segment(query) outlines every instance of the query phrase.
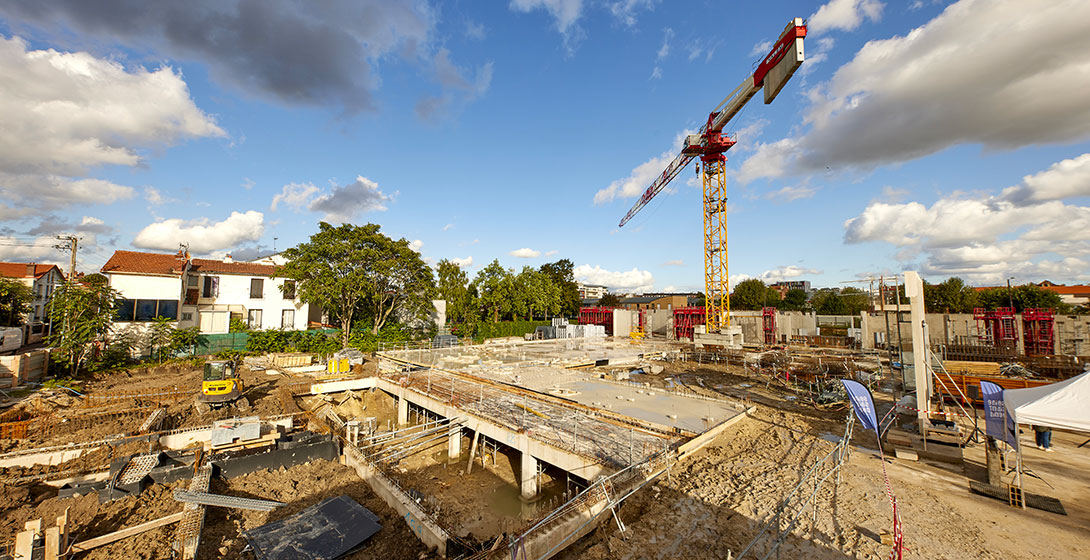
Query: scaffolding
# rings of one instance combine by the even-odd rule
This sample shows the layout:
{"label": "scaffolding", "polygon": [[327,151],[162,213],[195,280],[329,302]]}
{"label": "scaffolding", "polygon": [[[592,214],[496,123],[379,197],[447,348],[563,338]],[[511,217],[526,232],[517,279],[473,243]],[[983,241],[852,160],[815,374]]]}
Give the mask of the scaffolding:
{"label": "scaffolding", "polygon": [[775,344],[776,340],[775,332],[776,330],[776,316],[778,311],[776,307],[764,307],[762,310],[764,339],[764,344],[769,345]]}
{"label": "scaffolding", "polygon": [[1016,348],[1017,344],[1017,332],[1014,307],[1000,307],[993,310],[987,310],[983,308],[974,308],[974,315],[982,341],[998,349]]}
{"label": "scaffolding", "polygon": [[695,326],[700,325],[704,325],[706,316],[705,307],[680,307],[674,309],[674,329],[675,339],[680,340],[684,338],[692,340],[694,337]]}
{"label": "scaffolding", "polygon": [[579,319],[579,323],[584,325],[591,324],[604,326],[607,335],[612,337],[613,325],[613,318],[614,308],[602,307],[584,307],[580,309]]}
{"label": "scaffolding", "polygon": [[1023,339],[1024,351],[1026,355],[1036,355],[1041,356],[1054,354],[1054,313],[1053,309],[1037,308],[1028,308],[1023,310],[1022,316],[1023,326]]}

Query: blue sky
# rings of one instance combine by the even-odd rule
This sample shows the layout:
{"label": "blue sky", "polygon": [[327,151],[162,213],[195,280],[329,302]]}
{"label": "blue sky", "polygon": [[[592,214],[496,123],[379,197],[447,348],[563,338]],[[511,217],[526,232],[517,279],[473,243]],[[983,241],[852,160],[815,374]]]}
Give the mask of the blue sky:
{"label": "blue sky", "polygon": [[917,269],[933,281],[957,274],[979,285],[1048,280],[1090,282],[1090,70],[1084,55],[1090,39],[1078,25],[1090,18],[1090,3],[1054,2],[1046,10],[1015,1],[889,2],[870,0],[669,3],[650,0],[516,0],[509,2],[205,2],[139,5],[69,1],[5,3],[0,9],[0,202],[0,260],[65,261],[52,236],[75,232],[84,239],[80,270],[95,271],[115,249],[170,251],[187,242],[196,254],[250,257],[295,245],[315,232],[318,220],[378,223],[389,236],[413,240],[426,260],[459,259],[472,275],[493,259],[515,269],[568,257],[583,280],[625,291],[702,289],[700,194],[691,168],[621,230],[616,223],[675,152],[679,134],[699,127],[719,101],[746,77],[791,17],[808,18],[807,61],[771,106],[755,98],[727,128],[739,137],[729,156],[731,278],[804,279],[825,287],[880,273]]}

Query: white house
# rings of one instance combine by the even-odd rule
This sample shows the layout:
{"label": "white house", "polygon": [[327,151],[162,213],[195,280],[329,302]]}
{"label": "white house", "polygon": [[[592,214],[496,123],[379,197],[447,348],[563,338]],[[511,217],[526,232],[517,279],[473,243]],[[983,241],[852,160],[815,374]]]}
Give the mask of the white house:
{"label": "white house", "polygon": [[24,319],[28,326],[39,325],[48,321],[49,309],[48,305],[54,290],[65,281],[65,277],[58,265],[29,263],[0,262],[0,275],[18,280],[32,289],[34,296],[31,306],[31,310]]}
{"label": "white house", "polygon": [[109,277],[111,286],[120,292],[122,298],[116,322],[123,324],[149,322],[160,316],[174,318],[179,328],[199,326],[202,333],[227,333],[231,317],[242,320],[254,329],[304,330],[317,311],[296,298],[293,281],[275,277],[276,266],[266,264],[235,262],[228,256],[222,260],[189,258],[187,253],[166,254],[125,251],[116,251],[101,271]]}

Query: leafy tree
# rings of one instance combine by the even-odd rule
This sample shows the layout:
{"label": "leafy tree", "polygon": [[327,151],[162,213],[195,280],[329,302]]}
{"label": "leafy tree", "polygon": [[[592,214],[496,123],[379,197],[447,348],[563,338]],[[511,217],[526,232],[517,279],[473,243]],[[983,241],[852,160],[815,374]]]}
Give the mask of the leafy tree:
{"label": "leafy tree", "polygon": [[156,317],[150,326],[148,333],[148,341],[152,354],[157,357],[158,362],[161,363],[163,350],[169,347],[172,340],[175,329],[173,323],[173,319],[165,317]]}
{"label": "leafy tree", "polygon": [[620,307],[621,303],[620,298],[616,294],[610,293],[606,293],[603,297],[598,300],[598,306],[603,307]]}
{"label": "leafy tree", "polygon": [[787,291],[787,292],[783,299],[782,306],[783,310],[797,311],[801,311],[805,309],[807,305],[807,294],[804,290],[795,288]]}
{"label": "leafy tree", "polygon": [[1072,309],[1070,305],[1063,303],[1061,297],[1055,292],[1047,290],[1033,284],[1026,284],[1013,287],[1009,290],[1004,286],[977,291],[977,306],[987,309],[992,309],[1000,307],[1009,307],[1012,302],[1016,312],[1021,312],[1027,308],[1049,308],[1061,313],[1065,313]]}
{"label": "leafy tree", "polygon": [[560,287],[556,286],[551,277],[537,269],[527,266],[515,279],[514,286],[515,296],[514,306],[519,309],[519,314],[526,314],[528,319],[532,320],[537,314],[554,314],[560,311],[562,303],[562,293]]}
{"label": "leafy tree", "polygon": [[924,293],[925,305],[928,312],[937,313],[967,313],[977,306],[978,299],[976,290],[966,284],[961,278],[951,277],[941,283],[933,285],[929,284],[924,284]]}
{"label": "leafy tree", "polygon": [[447,259],[442,259],[437,266],[438,279],[437,288],[439,297],[445,300],[447,305],[447,320],[452,323],[465,321],[470,301],[468,286],[468,276],[462,268]]}
{"label": "leafy tree", "polygon": [[103,339],[108,332],[113,321],[118,293],[105,284],[82,285],[70,282],[63,285],[53,293],[50,316],[53,328],[46,342],[58,351],[62,361],[68,364],[73,376],[91,352],[93,342]]}
{"label": "leafy tree", "polygon": [[33,290],[18,280],[0,276],[0,320],[4,321],[4,326],[18,326],[23,324],[25,316],[32,310],[30,304],[33,300]]}
{"label": "leafy tree", "polygon": [[841,289],[823,289],[816,292],[811,299],[811,304],[816,313],[823,315],[856,315],[870,306],[869,299],[865,292],[857,288],[849,287]]}
{"label": "leafy tree", "polygon": [[474,280],[474,284],[479,294],[479,301],[481,306],[492,319],[493,323],[498,322],[500,315],[509,313],[512,308],[512,292],[513,283],[510,279],[512,273],[501,266],[497,260],[493,260],[490,264],[478,272]]}
{"label": "leafy tree", "polygon": [[574,264],[568,259],[562,259],[552,263],[541,264],[540,271],[551,279],[552,283],[559,288],[560,312],[565,315],[574,315],[578,313],[581,306],[577,283],[574,278]]}
{"label": "leafy tree", "polygon": [[242,319],[240,317],[232,316],[229,321],[229,332],[233,333],[240,332],[249,332],[252,330],[248,324]]}
{"label": "leafy tree", "polygon": [[202,336],[198,326],[184,328],[176,328],[171,332],[170,349],[176,352],[187,350],[194,354],[197,346],[199,344]]}
{"label": "leafy tree", "polygon": [[297,296],[304,302],[324,308],[340,322],[343,345],[347,345],[356,311],[362,307],[373,317],[372,330],[377,333],[395,309],[402,309],[410,319],[426,312],[434,286],[431,272],[405,239],[394,241],[382,233],[376,224],[333,226],[322,221],[317,232],[306,242],[285,250],[284,257],[289,261],[278,270],[278,275],[297,281]]}
{"label": "leafy tree", "polygon": [[770,299],[769,294],[770,290],[761,279],[748,279],[742,281],[735,285],[734,290],[730,297],[730,304],[732,309],[743,310],[759,310],[766,306]]}

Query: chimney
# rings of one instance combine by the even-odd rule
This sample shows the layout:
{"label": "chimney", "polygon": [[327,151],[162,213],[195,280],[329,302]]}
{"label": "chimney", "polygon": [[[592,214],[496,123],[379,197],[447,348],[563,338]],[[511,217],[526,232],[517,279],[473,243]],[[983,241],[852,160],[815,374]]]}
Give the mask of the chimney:
{"label": "chimney", "polygon": [[36,273],[36,264],[34,263],[27,263],[27,269],[26,276],[30,277],[34,277]]}
{"label": "chimney", "polygon": [[233,263],[233,259],[231,255],[230,254],[226,254],[223,260],[224,263]]}

